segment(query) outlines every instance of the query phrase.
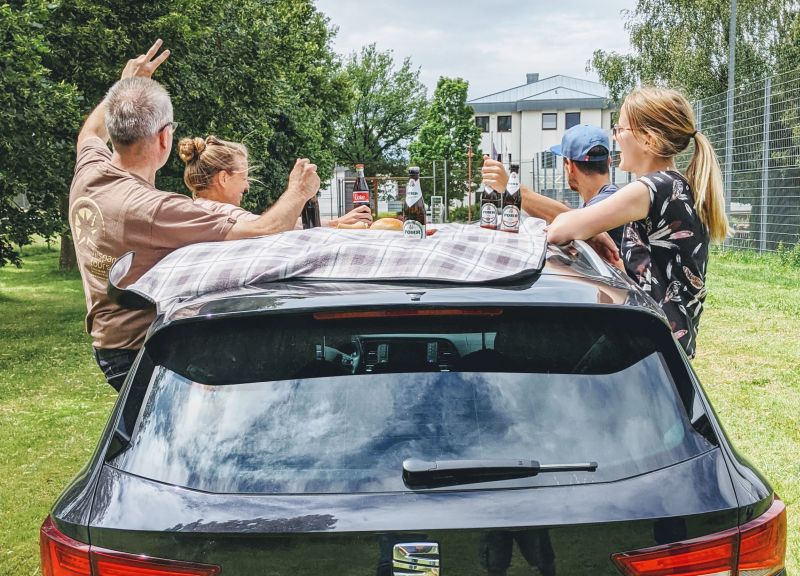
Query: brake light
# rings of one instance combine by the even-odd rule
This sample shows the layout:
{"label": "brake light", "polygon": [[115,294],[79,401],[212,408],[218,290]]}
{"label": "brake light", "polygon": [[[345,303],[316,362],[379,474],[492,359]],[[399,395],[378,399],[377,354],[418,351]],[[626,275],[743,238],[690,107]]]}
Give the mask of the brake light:
{"label": "brake light", "polygon": [[725,576],[771,576],[783,570],[786,545],[786,518],[785,505],[776,497],[768,511],[752,521],[737,528],[688,541],[619,554],[612,555],[612,559],[625,576],[700,576],[704,575]]}
{"label": "brake light", "polygon": [[40,531],[41,564],[43,576],[215,576],[221,573],[221,568],[216,566],[161,559],[115,552],[98,548],[75,540],[65,535],[58,530],[50,517],[44,521]]}
{"label": "brake light", "polygon": [[217,566],[189,563],[138,556],[102,550],[92,547],[91,556],[95,576],[216,576],[222,570]]}
{"label": "brake light", "polygon": [[90,546],[66,536],[58,530],[49,515],[42,525],[40,531],[40,543],[41,565],[43,576],[91,576],[90,559]]}
{"label": "brake light", "polygon": [[317,312],[313,314],[314,320],[329,320],[375,318],[423,317],[470,316],[474,316],[493,317],[502,315],[503,310],[499,308],[459,309],[447,308],[443,309],[421,308],[409,308],[409,309],[350,311],[328,312]]}
{"label": "brake light", "polygon": [[776,573],[784,568],[787,528],[786,508],[783,502],[776,498],[769,510],[754,520],[741,527],[741,534],[738,571],[740,576],[768,576]]}

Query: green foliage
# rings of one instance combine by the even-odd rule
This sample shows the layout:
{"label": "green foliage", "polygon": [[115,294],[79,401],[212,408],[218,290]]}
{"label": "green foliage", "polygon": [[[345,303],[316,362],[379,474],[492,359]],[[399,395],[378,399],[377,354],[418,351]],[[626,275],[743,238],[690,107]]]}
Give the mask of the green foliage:
{"label": "green foliage", "polygon": [[346,165],[365,164],[365,173],[369,175],[397,172],[405,163],[405,145],[417,132],[422,124],[427,106],[427,91],[419,79],[419,69],[413,69],[410,59],[406,58],[400,67],[396,68],[391,51],[379,52],[374,43],[363,47],[359,53],[352,53],[344,66],[344,76],[350,90],[351,106],[347,113],[343,115],[337,124],[337,160]]}
{"label": "green foliage", "polygon": [[465,223],[478,220],[480,216],[480,203],[472,204],[471,213],[471,221],[469,217],[470,215],[469,210],[467,205],[463,205],[458,207],[449,209],[449,222],[463,222]]}
{"label": "green foliage", "polygon": [[[185,0],[138,3],[98,0],[63,0],[57,9],[57,25],[49,35],[54,45],[52,67],[56,75],[76,84],[84,95],[85,113],[95,106],[118,76],[125,60],[146,50],[155,38],[161,38],[173,54],[155,76],[170,91],[179,127],[176,137],[214,134],[228,140],[245,141],[251,153],[251,164],[257,167],[251,176],[263,186],[253,186],[245,199],[246,207],[259,212],[277,198],[285,187],[286,178],[297,156],[311,157],[322,174],[332,169],[335,159],[328,145],[334,135],[333,120],[347,108],[347,91],[330,46],[332,34],[324,17],[309,0],[277,0],[269,3],[256,0]],[[159,174],[158,184],[161,189],[186,192],[182,181],[183,165],[175,154]]]}
{"label": "green foliage", "polygon": [[[0,5],[0,66],[3,88],[0,92],[0,215],[0,267],[9,262],[19,266],[19,255],[15,247],[28,243],[33,232],[49,236],[64,230],[58,209],[72,176],[67,159],[74,156],[74,137],[64,137],[65,132],[76,131],[79,120],[77,109],[78,95],[71,85],[51,79],[43,62],[48,56],[49,48],[44,36],[45,24],[50,21],[51,13],[46,2],[33,0],[19,3]],[[11,201],[20,194],[26,195],[31,208],[24,212]]]}
{"label": "green foliage", "polygon": [[776,253],[776,257],[781,264],[789,267],[800,268],[800,240],[792,247],[787,247],[783,242],[779,242]]}
{"label": "green foliage", "polygon": [[[588,66],[598,71],[601,81],[609,87],[612,99],[617,101],[634,86],[641,84],[665,85],[683,89],[690,98],[698,99],[723,92],[727,89],[729,32],[730,24],[730,0],[638,0],[635,9],[623,11],[633,52],[630,56],[596,49]],[[774,71],[775,55],[787,41],[777,30],[797,9],[784,0],[738,0],[736,30],[736,84],[760,79]]]}
{"label": "green foliage", "polygon": [[[442,160],[447,160],[448,188],[450,197],[454,198],[461,197],[467,190],[468,168],[468,147],[472,145],[473,159],[480,158],[480,129],[475,123],[472,109],[467,103],[468,82],[460,78],[440,77],[427,115],[418,137],[409,147],[412,163],[419,165],[425,174],[431,174],[433,162],[437,162],[439,171],[444,174]],[[427,199],[433,191],[432,188],[424,190]]]}
{"label": "green foliage", "polygon": [[[33,231],[46,237],[69,230],[63,215],[74,163],[74,146],[81,118],[94,108],[118,77],[126,60],[144,52],[159,36],[173,53],[155,77],[169,89],[180,127],[175,137],[215,134],[225,139],[245,141],[250,150],[256,184],[245,198],[246,208],[261,212],[284,190],[288,174],[297,157],[310,157],[323,175],[332,169],[335,159],[329,143],[335,138],[334,121],[348,108],[348,88],[330,46],[333,31],[311,0],[154,0],[144,3],[119,0],[63,0],[49,4],[38,0],[29,0],[16,7],[0,5],[0,61],[4,89],[0,97],[0,128],[5,137],[0,142],[0,264],[16,259],[10,243],[25,244]],[[159,188],[183,193],[182,164],[175,154],[157,176]],[[26,215],[12,206],[7,199],[25,191],[33,207]]]}

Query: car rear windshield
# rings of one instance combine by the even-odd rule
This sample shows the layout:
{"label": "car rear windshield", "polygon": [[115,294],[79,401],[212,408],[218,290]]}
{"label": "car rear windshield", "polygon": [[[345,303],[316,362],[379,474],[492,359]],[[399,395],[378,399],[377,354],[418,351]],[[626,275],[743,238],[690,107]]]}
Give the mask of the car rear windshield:
{"label": "car rear windshield", "polygon": [[650,315],[620,311],[615,314],[576,309],[475,309],[410,317],[333,315],[267,316],[202,322],[169,327],[148,343],[149,373],[136,376],[145,385],[129,447],[114,458],[111,465],[146,478],[199,490],[232,493],[346,493],[408,490],[402,480],[403,460],[532,459],[544,464],[598,462],[595,472],[543,473],[535,477],[461,486],[455,489],[501,488],[607,482],[654,471],[701,454],[714,447],[714,438],[698,425],[704,415],[667,328]]}

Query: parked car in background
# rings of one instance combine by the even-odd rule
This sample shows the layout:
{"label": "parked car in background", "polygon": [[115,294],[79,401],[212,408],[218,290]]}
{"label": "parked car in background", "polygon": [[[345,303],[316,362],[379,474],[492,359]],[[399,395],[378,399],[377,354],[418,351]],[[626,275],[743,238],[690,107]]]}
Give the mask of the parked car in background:
{"label": "parked car in background", "polygon": [[58,499],[40,532],[44,576],[178,575],[501,575],[505,574],[661,576],[665,574],[767,576],[785,573],[786,509],[766,480],[732,448],[696,376],[656,304],[625,277],[603,265],[590,252],[550,247],[545,268],[533,278],[509,284],[463,285],[412,283],[284,282],[181,302],[157,318],[90,462]]}

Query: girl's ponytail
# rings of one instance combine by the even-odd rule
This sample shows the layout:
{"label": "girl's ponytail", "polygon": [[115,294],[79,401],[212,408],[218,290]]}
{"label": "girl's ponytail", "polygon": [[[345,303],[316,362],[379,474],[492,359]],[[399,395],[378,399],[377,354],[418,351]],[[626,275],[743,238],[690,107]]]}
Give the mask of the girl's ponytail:
{"label": "girl's ponytail", "polygon": [[724,190],[721,170],[715,152],[708,138],[698,131],[694,136],[695,144],[695,149],[687,169],[686,176],[695,197],[695,209],[701,221],[707,226],[711,242],[723,242],[728,234],[728,223],[725,211]]}

